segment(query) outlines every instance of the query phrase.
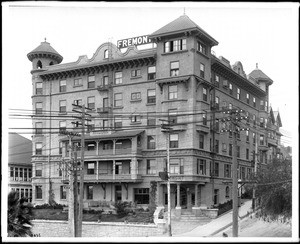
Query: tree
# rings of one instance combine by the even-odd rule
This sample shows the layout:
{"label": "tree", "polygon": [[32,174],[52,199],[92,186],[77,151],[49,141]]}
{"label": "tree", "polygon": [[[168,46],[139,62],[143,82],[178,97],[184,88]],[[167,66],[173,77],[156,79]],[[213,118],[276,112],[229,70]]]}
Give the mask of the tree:
{"label": "tree", "polygon": [[261,208],[257,215],[263,219],[278,220],[279,218],[284,221],[289,220],[292,216],[292,161],[287,159],[283,160],[276,159],[268,164],[257,173],[257,181],[256,196],[258,199],[258,206]]}
{"label": "tree", "polygon": [[18,193],[14,191],[10,191],[8,195],[8,210],[7,214],[8,222],[8,237],[25,237],[33,235],[31,229],[33,224],[31,222],[32,216],[33,216],[31,204],[27,203],[26,204],[26,199],[24,198],[19,199]]}

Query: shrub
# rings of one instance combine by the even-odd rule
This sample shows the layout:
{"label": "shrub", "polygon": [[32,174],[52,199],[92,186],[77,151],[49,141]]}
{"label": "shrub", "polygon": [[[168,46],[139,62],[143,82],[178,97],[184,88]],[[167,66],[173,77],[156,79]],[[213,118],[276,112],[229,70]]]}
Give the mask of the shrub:
{"label": "shrub", "polygon": [[53,205],[51,206],[50,204],[46,203],[45,204],[37,205],[33,208],[36,209],[62,209],[68,205],[60,204]]}
{"label": "shrub", "polygon": [[220,204],[219,203],[218,210],[218,215],[220,215],[232,209],[232,200],[230,200],[224,203]]}
{"label": "shrub", "polygon": [[122,217],[128,214],[128,210],[126,209],[129,205],[129,203],[125,201],[124,202],[120,201],[117,201],[114,205],[114,206],[116,209],[117,215],[120,217]]}

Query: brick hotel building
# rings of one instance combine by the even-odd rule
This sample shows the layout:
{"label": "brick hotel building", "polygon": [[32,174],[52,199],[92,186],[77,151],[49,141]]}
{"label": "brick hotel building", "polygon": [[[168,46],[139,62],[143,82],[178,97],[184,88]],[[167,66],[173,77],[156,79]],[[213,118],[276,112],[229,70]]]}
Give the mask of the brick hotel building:
{"label": "brick hotel building", "polygon": [[[155,47],[139,50],[133,45],[122,53],[114,43],[103,43],[96,51],[91,59],[81,55],[77,61],[69,63],[62,63],[63,57],[45,41],[27,55],[32,64],[32,79],[33,91],[32,102],[34,111],[33,124],[35,131],[33,138],[33,154],[32,158],[33,174],[32,183],[34,204],[42,204],[48,202],[51,195],[57,203],[68,204],[68,192],[64,186],[65,172],[60,171],[58,164],[63,158],[67,160],[69,156],[68,136],[58,133],[62,130],[80,132],[80,128],[70,122],[75,122],[72,103],[83,104],[88,107],[91,120],[85,134],[84,156],[84,206],[87,207],[91,201],[131,201],[144,206],[148,206],[151,196],[151,182],[156,182],[155,201],[159,207],[167,204],[167,183],[158,176],[166,168],[167,136],[169,136],[171,185],[171,206],[177,209],[208,208],[231,199],[231,185],[224,182],[232,180],[232,135],[228,132],[220,132],[229,125],[222,121],[227,115],[221,112],[226,108],[239,108],[244,110],[249,118],[240,125],[250,130],[239,132],[237,154],[239,169],[239,178],[245,180],[254,169],[253,152],[258,152],[257,160],[261,166],[277,155],[280,139],[279,128],[281,124],[279,113],[274,113],[269,106],[269,87],[274,82],[257,67],[247,76],[240,61],[232,65],[223,57],[216,57],[211,49],[219,43],[195,23],[188,16],[183,15],[148,36],[155,43]],[[161,125],[163,119],[172,121],[172,130],[170,134],[162,132]],[[80,137],[74,136],[71,141],[80,145]]]}

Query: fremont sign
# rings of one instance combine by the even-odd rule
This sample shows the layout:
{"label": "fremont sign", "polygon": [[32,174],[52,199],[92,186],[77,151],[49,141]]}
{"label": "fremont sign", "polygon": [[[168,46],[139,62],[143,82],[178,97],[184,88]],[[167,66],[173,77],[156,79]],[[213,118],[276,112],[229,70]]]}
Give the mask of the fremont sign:
{"label": "fremont sign", "polygon": [[120,40],[117,41],[117,46],[119,49],[124,48],[131,46],[143,45],[145,44],[152,43],[151,39],[146,35],[144,36],[142,36],[131,38]]}

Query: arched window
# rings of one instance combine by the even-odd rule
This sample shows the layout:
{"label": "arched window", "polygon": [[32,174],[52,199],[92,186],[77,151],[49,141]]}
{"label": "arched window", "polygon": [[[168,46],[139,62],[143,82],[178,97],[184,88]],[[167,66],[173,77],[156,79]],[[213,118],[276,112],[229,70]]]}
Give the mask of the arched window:
{"label": "arched window", "polygon": [[54,64],[52,60],[49,64],[50,66]]}
{"label": "arched window", "polygon": [[229,186],[226,186],[225,191],[225,197],[228,198],[229,198],[230,189]]}
{"label": "arched window", "polygon": [[38,59],[37,65],[37,69],[41,69],[42,67],[42,62],[39,60]]}
{"label": "arched window", "polygon": [[104,58],[108,58],[108,51],[107,48],[104,52]]}

